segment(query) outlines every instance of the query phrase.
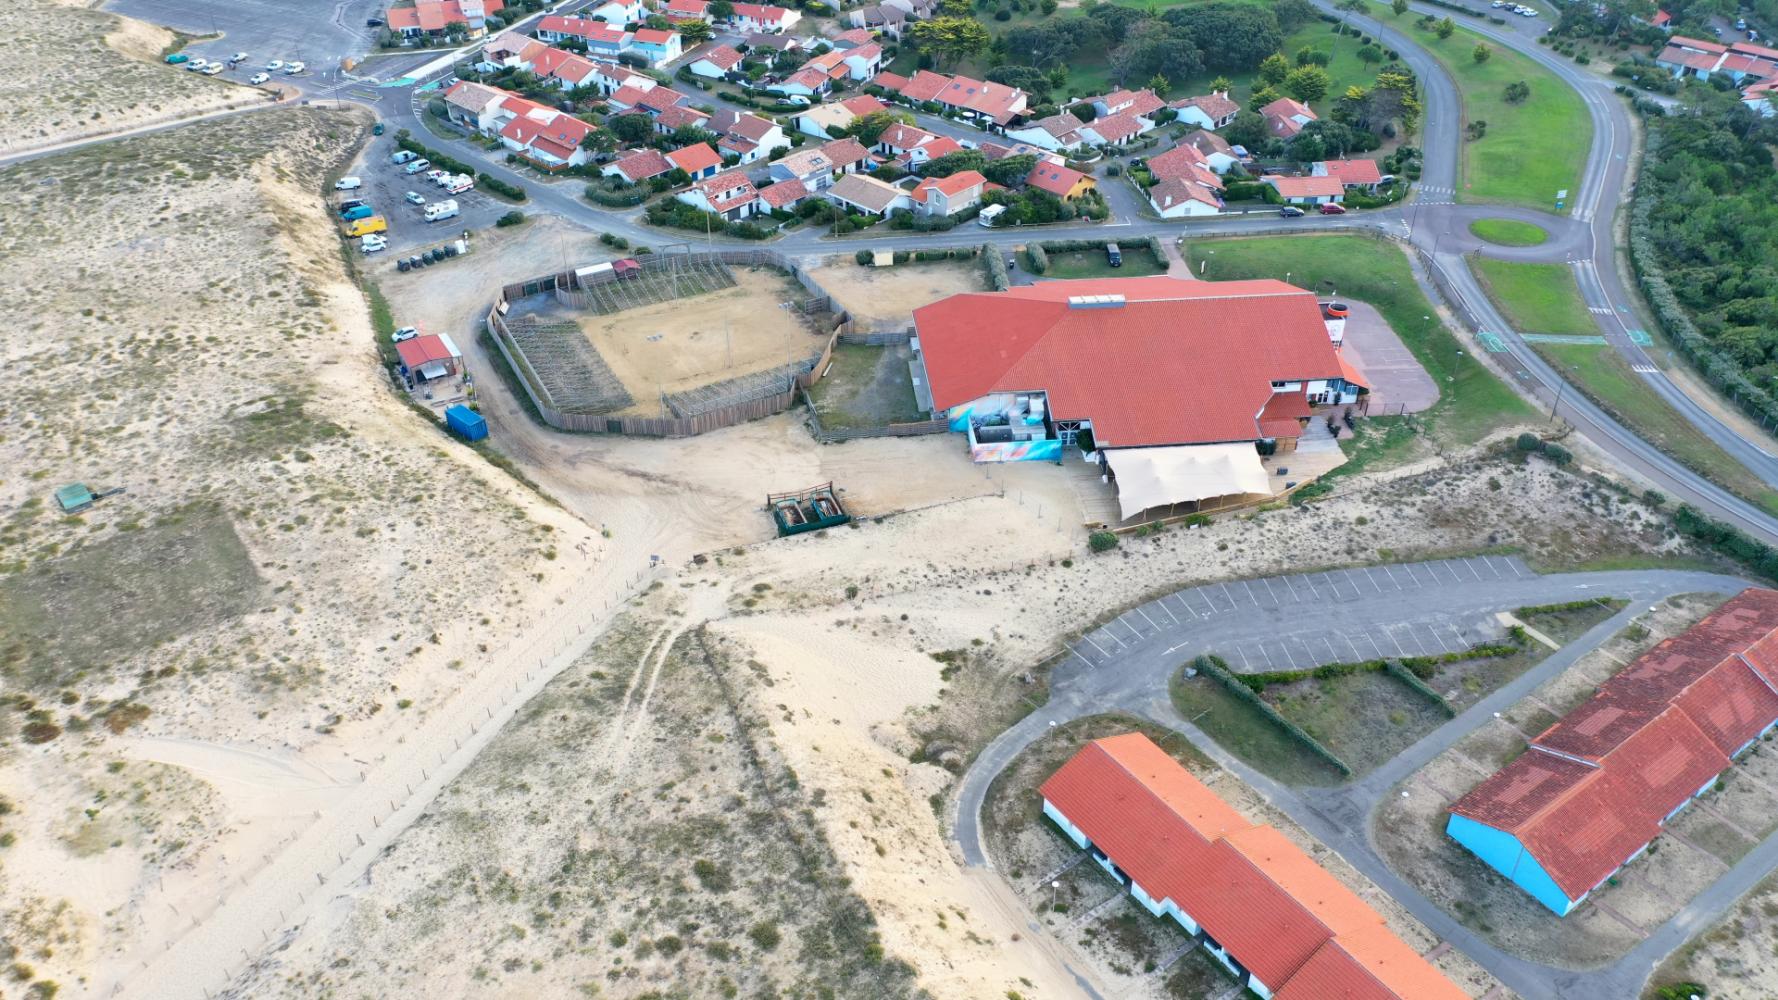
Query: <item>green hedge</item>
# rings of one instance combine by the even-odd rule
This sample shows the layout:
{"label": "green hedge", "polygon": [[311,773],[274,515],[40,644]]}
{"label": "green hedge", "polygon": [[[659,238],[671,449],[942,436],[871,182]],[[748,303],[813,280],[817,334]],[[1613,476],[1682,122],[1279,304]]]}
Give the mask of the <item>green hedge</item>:
{"label": "green hedge", "polygon": [[998,291],[1010,288],[1010,278],[1002,254],[991,244],[984,243],[979,250],[984,263],[987,284],[991,290]]}
{"label": "green hedge", "polygon": [[1443,696],[1428,685],[1410,669],[1399,662],[1391,661],[1385,663],[1385,671],[1402,683],[1430,700],[1449,718],[1454,718],[1457,713],[1455,707]]}
{"label": "green hedge", "polygon": [[1682,504],[1674,513],[1673,524],[1676,531],[1702,543],[1714,551],[1738,562],[1755,573],[1769,580],[1778,580],[1778,551],[1726,523],[1714,520],[1687,504]]}
{"label": "green hedge", "polygon": [[448,170],[455,174],[475,175],[477,171],[474,166],[455,159],[447,154],[430,148],[413,139],[407,130],[398,130],[396,134],[396,143],[399,148],[415,153],[429,160],[436,168]]}
{"label": "green hedge", "polygon": [[1518,607],[1514,612],[1515,616],[1522,618],[1539,615],[1561,613],[1588,609],[1601,606],[1602,599],[1589,599],[1558,603]]}
{"label": "green hedge", "polygon": [[1034,274],[1041,275],[1047,273],[1049,266],[1049,262],[1047,252],[1042,244],[1033,242],[1026,246],[1027,269]]}
{"label": "green hedge", "polygon": [[504,182],[483,171],[478,176],[478,183],[483,187],[501,196],[516,202],[522,202],[527,200],[526,191],[521,187]]}
{"label": "green hedge", "polygon": [[585,197],[597,204],[608,207],[633,207],[646,201],[649,194],[648,189],[638,185],[621,188],[610,188],[598,183],[585,185]]}
{"label": "green hedge", "polygon": [[1336,769],[1345,778],[1353,775],[1352,769],[1339,757],[1300,727],[1280,713],[1227,669],[1225,662],[1213,655],[1201,655],[1192,660],[1192,666],[1215,680],[1236,697],[1247,702],[1311,751]]}

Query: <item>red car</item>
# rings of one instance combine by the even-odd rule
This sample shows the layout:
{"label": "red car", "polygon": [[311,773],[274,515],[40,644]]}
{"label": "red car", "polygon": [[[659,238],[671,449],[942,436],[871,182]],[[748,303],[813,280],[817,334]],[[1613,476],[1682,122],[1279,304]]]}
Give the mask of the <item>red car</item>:
{"label": "red car", "polygon": [[1318,206],[1319,214],[1328,215],[1341,215],[1346,213],[1346,209],[1342,205],[1335,203],[1323,203]]}

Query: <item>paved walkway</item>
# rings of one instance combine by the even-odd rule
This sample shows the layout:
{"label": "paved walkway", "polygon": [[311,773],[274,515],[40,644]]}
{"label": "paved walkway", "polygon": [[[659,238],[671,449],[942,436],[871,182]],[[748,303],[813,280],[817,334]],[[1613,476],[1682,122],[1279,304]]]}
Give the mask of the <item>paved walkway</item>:
{"label": "paved walkway", "polygon": [[1167,272],[1169,276],[1190,280],[1197,277],[1192,271],[1190,265],[1182,256],[1179,250],[1177,239],[1167,235],[1161,235],[1160,241],[1167,266]]}
{"label": "paved walkway", "polygon": [[[1050,701],[987,746],[962,779],[954,833],[967,865],[993,868],[981,839],[980,814],[989,784],[1018,754],[1055,726],[1082,717],[1121,709],[1180,732],[1227,770],[1248,783],[1392,896],[1439,938],[1471,957],[1527,1000],[1621,1000],[1636,994],[1654,965],[1722,912],[1778,863],[1778,835],[1769,838],[1615,964],[1588,973],[1554,968],[1506,954],[1437,907],[1384,863],[1370,838],[1370,815],[1393,786],[1613,635],[1651,601],[1687,592],[1737,593],[1748,584],[1734,577],[1687,571],[1601,572],[1537,575],[1515,557],[1479,557],[1270,577],[1188,588],[1133,608],[1079,637],[1052,675]],[[1433,644],[1454,629],[1498,627],[1496,613],[1520,606],[1590,598],[1628,598],[1626,608],[1432,732],[1375,771],[1345,786],[1299,790],[1282,785],[1234,757],[1174,711],[1167,686],[1178,666],[1199,652],[1245,651],[1249,670],[1343,659],[1341,643],[1401,638]]]}
{"label": "paved walkway", "polygon": [[1350,363],[1369,380],[1371,414],[1415,413],[1431,408],[1439,399],[1439,387],[1374,306],[1361,302],[1346,302],[1350,312],[1345,328],[1342,352]]}

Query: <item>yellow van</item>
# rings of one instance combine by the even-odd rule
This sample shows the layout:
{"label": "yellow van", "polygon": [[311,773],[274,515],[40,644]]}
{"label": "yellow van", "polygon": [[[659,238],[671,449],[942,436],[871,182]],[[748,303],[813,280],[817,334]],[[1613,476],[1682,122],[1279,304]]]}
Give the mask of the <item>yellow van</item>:
{"label": "yellow van", "polygon": [[387,224],[385,218],[380,216],[372,216],[352,222],[346,232],[347,238],[356,238],[375,233],[382,233],[387,231]]}

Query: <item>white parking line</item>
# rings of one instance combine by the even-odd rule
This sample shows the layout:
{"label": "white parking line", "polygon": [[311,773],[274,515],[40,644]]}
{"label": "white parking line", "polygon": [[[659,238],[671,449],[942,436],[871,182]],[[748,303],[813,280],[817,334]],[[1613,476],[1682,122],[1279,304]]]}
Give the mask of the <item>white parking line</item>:
{"label": "white parking line", "polygon": [[1249,667],[1250,665],[1249,661],[1244,651],[1239,646],[1235,646],[1235,650],[1242,660],[1243,667]]}
{"label": "white parking line", "polygon": [[1502,579],[1504,578],[1499,569],[1495,567],[1489,557],[1484,556],[1482,559],[1484,566],[1490,569],[1494,574],[1496,579]]}
{"label": "white parking line", "polygon": [[1479,573],[1475,568],[1471,559],[1463,559],[1464,564],[1471,572],[1474,575],[1477,582],[1481,582],[1482,578]]}
{"label": "white parking line", "polygon": [[1366,578],[1371,583],[1378,594],[1383,592],[1379,583],[1375,580],[1374,575],[1367,567],[1363,571]]}
{"label": "white parking line", "polygon": [[[1300,637],[1293,637],[1297,643],[1303,647],[1306,657],[1305,661],[1302,661],[1304,666],[1314,665],[1319,659],[1308,642]],[[1331,643],[1329,647],[1331,650]]]}
{"label": "white parking line", "polygon": [[1126,628],[1130,630],[1137,641],[1141,640],[1143,634],[1123,619],[1128,614],[1126,612],[1120,615],[1114,620],[1117,624],[1121,624]]}
{"label": "white parking line", "polygon": [[1082,639],[1092,646],[1103,656],[1108,655],[1105,649],[1095,642],[1090,635],[1083,635]]}
{"label": "white parking line", "polygon": [[1164,598],[1155,600],[1156,607],[1165,613],[1173,625],[1176,626],[1180,623],[1170,610],[1165,606]]}
{"label": "white parking line", "polygon": [[1454,649],[1460,650],[1469,648],[1469,643],[1460,630],[1453,624],[1447,624],[1457,644]]}
{"label": "white parking line", "polygon": [[1294,581],[1292,576],[1288,575],[1281,578],[1286,584],[1293,600],[1301,600],[1297,592]]}
{"label": "white parking line", "polygon": [[[1387,655],[1376,640],[1371,632],[1367,630],[1361,634],[1371,643],[1378,657],[1383,657]],[[1385,635],[1391,638],[1398,650],[1398,655],[1405,655],[1405,651],[1401,650],[1399,643],[1394,640],[1393,636],[1389,634],[1385,627]]]}
{"label": "white parking line", "polygon": [[1277,605],[1279,602],[1274,589],[1267,578],[1260,578],[1262,583],[1266,586],[1268,593],[1272,600],[1274,605]]}
{"label": "white parking line", "polygon": [[1328,650],[1330,659],[1329,662],[1337,661],[1339,657],[1330,639],[1325,634],[1321,637]]}
{"label": "white parking line", "polygon": [[1113,642],[1119,649],[1126,649],[1128,645],[1113,633],[1109,631],[1108,626],[1102,626],[1097,633]]}
{"label": "white parking line", "polygon": [[1428,628],[1429,633],[1437,645],[1438,651],[1440,654],[1450,651],[1446,642],[1433,626],[1424,626]]}
{"label": "white parking line", "polygon": [[1097,665],[1083,656],[1074,647],[1069,647],[1069,651],[1075,656],[1080,659],[1090,667],[1096,669]]}
{"label": "white parking line", "polygon": [[[1333,573],[1331,571],[1323,573],[1327,579],[1334,592],[1336,599],[1342,598],[1343,596],[1340,591],[1341,578],[1335,577]],[[1354,583],[1355,594],[1360,593]],[[1345,581],[1350,584],[1349,580]]]}
{"label": "white parking line", "polygon": [[1208,613],[1212,615],[1218,611],[1213,600],[1211,600],[1207,590],[1202,587],[1193,591],[1194,594],[1205,600],[1207,605],[1210,609]]}
{"label": "white parking line", "polygon": [[1225,599],[1229,600],[1231,606],[1229,610],[1234,610],[1238,608],[1238,602],[1233,596],[1226,582],[1219,584],[1221,588],[1221,596]]}
{"label": "white parking line", "polygon": [[1400,583],[1395,577],[1389,566],[1385,564],[1381,567],[1385,570],[1386,575],[1390,578],[1395,587],[1399,591],[1404,589]]}
{"label": "white parking line", "polygon": [[1185,610],[1187,610],[1194,620],[1198,620],[1200,616],[1192,609],[1187,601],[1177,593],[1170,595],[1179,602]]}
{"label": "white parking line", "polygon": [[1259,602],[1251,589],[1250,583],[1245,579],[1241,581],[1249,599],[1252,601],[1255,607],[1261,607]]}
{"label": "white parking line", "polygon": [[1426,655],[1428,651],[1423,643],[1418,636],[1414,627],[1410,626],[1407,629],[1411,637],[1415,642],[1417,647],[1422,655]]}
{"label": "white parking line", "polygon": [[1398,638],[1393,633],[1392,629],[1388,626],[1382,626],[1385,636],[1391,639],[1398,651],[1398,655],[1407,655]]}
{"label": "white parking line", "polygon": [[1343,633],[1338,633],[1352,650],[1354,660],[1359,660],[1363,658],[1363,654],[1349,636]]}
{"label": "white parking line", "polygon": [[1142,610],[1140,606],[1134,609],[1153,627],[1158,631],[1160,630],[1160,626]]}

